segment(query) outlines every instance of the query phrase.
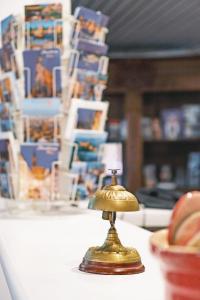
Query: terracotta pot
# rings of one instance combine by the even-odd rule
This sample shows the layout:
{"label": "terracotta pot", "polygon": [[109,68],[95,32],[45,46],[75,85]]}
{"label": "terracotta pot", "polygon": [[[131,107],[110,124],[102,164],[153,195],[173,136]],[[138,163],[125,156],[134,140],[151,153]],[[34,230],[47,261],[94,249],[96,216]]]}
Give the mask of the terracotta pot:
{"label": "terracotta pot", "polygon": [[166,290],[165,300],[200,300],[200,250],[192,247],[174,246],[169,246],[167,239],[168,234],[168,230],[162,230],[153,234],[150,240],[150,245],[152,253],[159,259],[161,267],[162,272],[164,277]]}

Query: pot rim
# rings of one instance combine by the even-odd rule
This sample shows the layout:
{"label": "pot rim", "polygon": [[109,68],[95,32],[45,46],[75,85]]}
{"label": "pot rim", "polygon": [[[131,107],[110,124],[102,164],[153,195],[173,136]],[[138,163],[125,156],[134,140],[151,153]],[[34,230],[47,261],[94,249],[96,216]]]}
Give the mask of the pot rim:
{"label": "pot rim", "polygon": [[150,238],[150,245],[151,251],[155,254],[164,254],[177,255],[197,257],[199,260],[200,258],[200,249],[195,247],[189,246],[183,246],[169,245],[168,240],[168,229],[162,229],[152,234],[152,235]]}

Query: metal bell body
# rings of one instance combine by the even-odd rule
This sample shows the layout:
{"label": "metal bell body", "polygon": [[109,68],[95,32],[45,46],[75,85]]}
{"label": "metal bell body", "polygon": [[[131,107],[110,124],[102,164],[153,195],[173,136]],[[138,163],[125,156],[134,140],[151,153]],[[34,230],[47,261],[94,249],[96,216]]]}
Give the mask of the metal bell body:
{"label": "metal bell body", "polygon": [[104,187],[96,192],[95,196],[91,199],[89,203],[88,208],[96,210],[119,212],[131,211],[135,211],[139,210],[139,205],[136,197],[125,189],[123,186],[116,184],[112,184]]}

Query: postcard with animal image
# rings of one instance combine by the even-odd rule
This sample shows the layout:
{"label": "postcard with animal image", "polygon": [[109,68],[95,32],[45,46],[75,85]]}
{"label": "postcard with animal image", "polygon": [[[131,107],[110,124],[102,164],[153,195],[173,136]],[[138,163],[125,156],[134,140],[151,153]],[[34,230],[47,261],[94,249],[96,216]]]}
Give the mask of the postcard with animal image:
{"label": "postcard with animal image", "polygon": [[90,132],[84,133],[75,132],[73,137],[74,143],[78,144],[78,149],[77,154],[76,161],[97,161],[98,159],[99,154],[100,146],[106,142],[107,138],[107,132],[97,133]]}
{"label": "postcard with animal image", "polygon": [[57,97],[61,95],[61,76],[60,67],[61,63],[60,58],[60,49],[47,49],[45,50],[27,50],[23,52],[24,65],[25,85],[25,97],[33,98],[42,97],[50,97],[57,96]]}
{"label": "postcard with animal image", "polygon": [[2,45],[7,45],[5,44],[9,43],[13,44],[14,48],[17,48],[18,34],[18,28],[15,17],[13,15],[9,15],[9,16],[2,20],[1,23],[1,27],[2,41]]}
{"label": "postcard with animal image", "polygon": [[14,50],[12,44],[8,43],[4,45],[3,46],[0,50],[0,63],[1,69],[3,73],[12,71],[17,79],[19,78],[19,68],[17,62],[17,61]]}
{"label": "postcard with animal image", "polygon": [[59,144],[39,144],[27,143],[21,145],[20,151],[19,174],[20,172],[19,181],[19,190],[20,188],[19,196],[20,200],[41,200],[45,201],[50,200],[51,196],[52,176],[52,170],[54,162],[58,161],[59,149]]}
{"label": "postcard with animal image", "polygon": [[67,124],[65,131],[65,137],[67,140],[70,139],[73,134],[73,130],[77,130],[84,133],[87,131],[101,132],[104,131],[108,108],[108,102],[102,102],[90,101],[78,99],[73,98],[72,101],[69,112],[69,116]]}
{"label": "postcard with animal image", "polygon": [[14,143],[14,139],[12,133],[10,132],[6,133],[4,132],[0,132],[0,196],[6,198],[14,198],[15,193],[13,177],[12,176],[16,170],[17,163],[17,159],[15,151]]}
{"label": "postcard with animal image", "polygon": [[100,41],[102,40],[103,28],[107,26],[109,18],[105,15],[99,12],[83,7],[77,7],[74,12],[74,16],[78,22],[75,23],[75,26],[73,30],[72,37],[73,38],[90,39],[96,41]]}
{"label": "postcard with animal image", "polygon": [[62,21],[58,20],[37,20],[39,21],[26,22],[25,36],[26,48],[29,49],[43,49],[60,47],[62,43]]}
{"label": "postcard with animal image", "polygon": [[99,162],[73,162],[71,171],[79,176],[78,179],[77,193],[76,197],[79,199],[85,199],[93,195],[97,189],[99,185],[100,176],[104,173],[105,169],[105,167],[103,163]]}
{"label": "postcard with animal image", "polygon": [[107,75],[102,76],[104,75],[99,74],[96,72],[84,70],[77,69],[74,73],[74,76],[72,76],[69,90],[70,94],[69,98],[79,98],[92,101],[101,101],[102,97],[103,90],[105,89],[105,85],[107,80]]}

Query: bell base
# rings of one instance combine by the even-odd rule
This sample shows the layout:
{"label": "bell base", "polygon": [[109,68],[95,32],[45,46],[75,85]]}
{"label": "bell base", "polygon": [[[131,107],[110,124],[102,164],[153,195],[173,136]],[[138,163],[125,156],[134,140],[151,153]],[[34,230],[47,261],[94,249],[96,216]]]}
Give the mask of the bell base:
{"label": "bell base", "polygon": [[106,263],[90,261],[85,259],[83,259],[83,260],[79,267],[79,270],[84,272],[97,274],[108,275],[125,275],[136,274],[144,272],[145,268],[143,264],[139,261],[134,263]]}

